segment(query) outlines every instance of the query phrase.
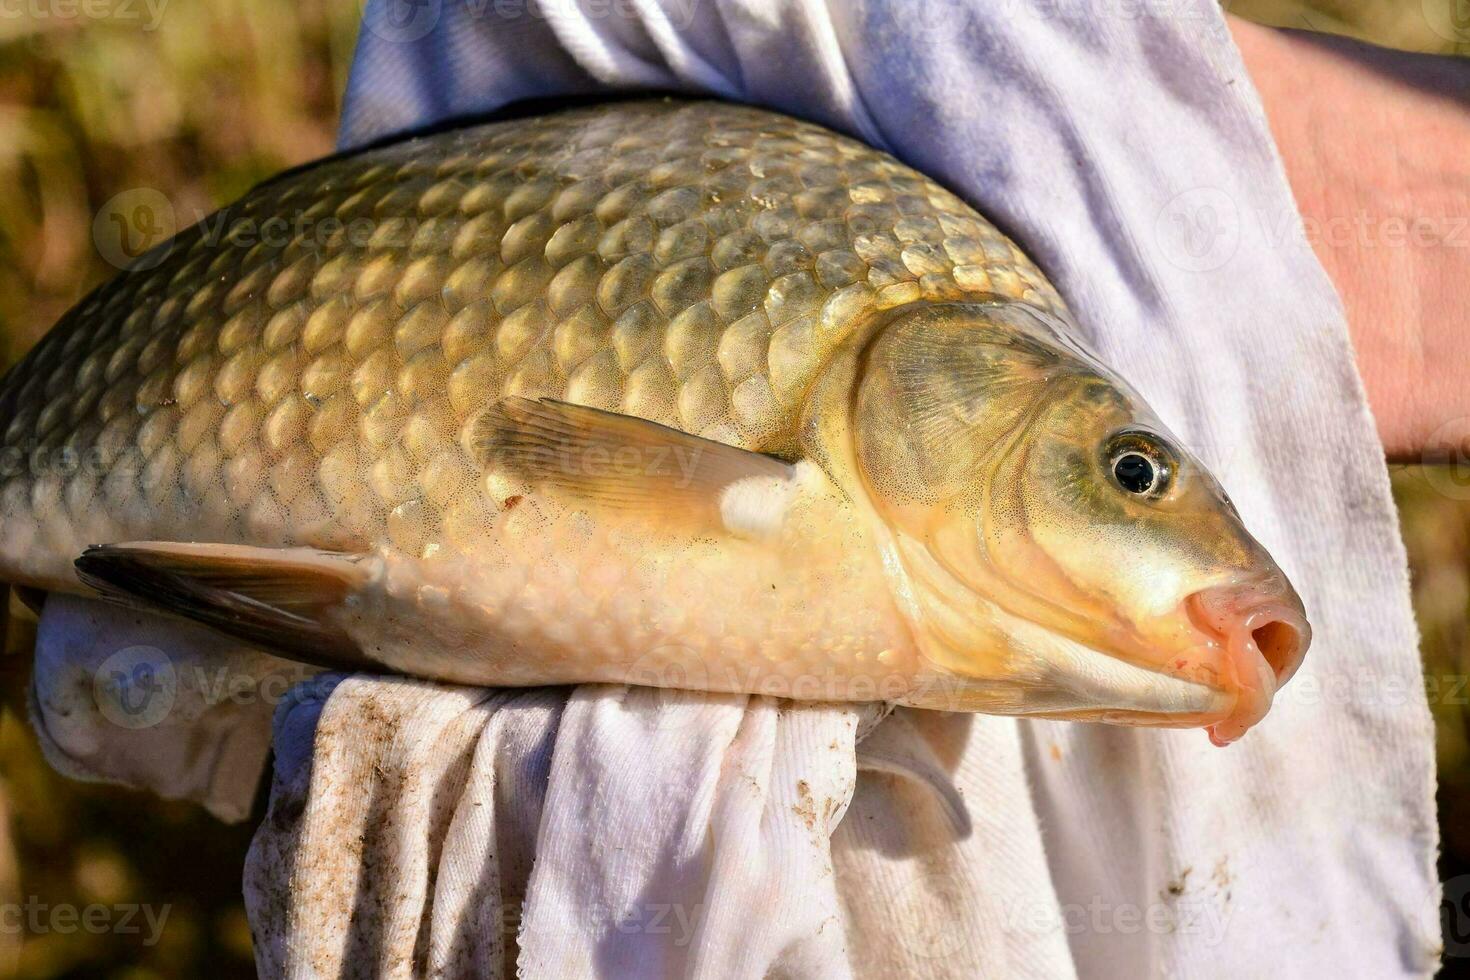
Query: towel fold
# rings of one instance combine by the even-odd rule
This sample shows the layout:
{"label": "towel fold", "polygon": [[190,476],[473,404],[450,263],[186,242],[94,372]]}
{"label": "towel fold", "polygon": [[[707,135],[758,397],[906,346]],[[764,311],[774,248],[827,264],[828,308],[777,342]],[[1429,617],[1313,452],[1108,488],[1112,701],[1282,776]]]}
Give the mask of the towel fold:
{"label": "towel fold", "polygon": [[[1144,731],[902,710],[875,724],[865,709],[605,687],[508,692],[457,689],[402,679],[320,677],[299,688],[277,712],[271,806],[249,857],[245,894],[265,976],[690,976],[1185,977],[1422,976],[1434,970],[1438,938],[1432,743],[1393,503],[1336,295],[1307,243],[1261,110],[1216,3],[1102,4],[776,0],[532,0],[504,3],[369,1],[344,113],[343,146],[531,97],[647,88],[705,93],[762,104],[835,127],[884,148],[951,187],[1018,240],[1066,297],[1089,342],[1221,478],[1249,525],[1299,586],[1317,633],[1311,656],[1266,721],[1238,745],[1215,751],[1200,732]],[[37,671],[38,724],[57,733],[57,685],[68,673]],[[185,790],[238,810],[239,799],[192,775]],[[145,784],[170,787],[133,761],[109,759]],[[88,734],[72,732],[67,753],[95,761]]]}
{"label": "towel fold", "polygon": [[[972,889],[1002,890],[1006,876],[983,876],[984,852],[969,869],[952,862],[957,851],[974,847],[969,817],[936,750],[961,746],[950,732],[925,733],[935,720],[900,712],[859,743],[883,712],[879,706],[801,705],[763,697],[686,695],[630,686],[493,692],[404,679],[324,676],[298,689],[277,718],[277,741],[311,750],[278,753],[269,811],[247,858],[245,885],[261,974],[284,977],[357,976],[509,977],[524,976],[878,976],[944,958],[943,976],[967,976],[1003,954],[1002,916],[992,913],[989,927],[970,911]],[[1023,837],[1034,876],[1046,875],[1034,829],[1024,824],[996,829]],[[853,935],[868,937],[870,955],[849,965],[846,948]],[[1013,727],[997,725],[1010,739],[1012,789],[1022,780]],[[883,774],[854,801],[858,772]],[[1053,960],[1065,967],[1065,945],[1054,935]],[[875,871],[882,888],[850,887]],[[944,935],[959,936],[962,948],[935,947]]]}

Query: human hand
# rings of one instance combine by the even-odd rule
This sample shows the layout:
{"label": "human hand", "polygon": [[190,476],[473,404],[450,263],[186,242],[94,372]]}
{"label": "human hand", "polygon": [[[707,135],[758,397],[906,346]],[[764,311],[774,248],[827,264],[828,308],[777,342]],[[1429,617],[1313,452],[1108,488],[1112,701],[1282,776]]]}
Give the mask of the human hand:
{"label": "human hand", "polygon": [[1312,245],[1343,300],[1361,374],[1387,456],[1394,462],[1461,458],[1470,448],[1470,175],[1470,62],[1390,51],[1342,39],[1277,30],[1230,17],[1230,27],[1264,107]]}

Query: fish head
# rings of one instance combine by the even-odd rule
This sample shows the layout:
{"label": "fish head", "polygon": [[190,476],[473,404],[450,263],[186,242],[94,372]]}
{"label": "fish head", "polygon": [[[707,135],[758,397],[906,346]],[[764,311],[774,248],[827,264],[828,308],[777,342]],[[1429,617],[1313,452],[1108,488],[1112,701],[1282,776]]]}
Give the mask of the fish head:
{"label": "fish head", "polygon": [[857,481],[887,534],[885,563],[927,665],[925,686],[910,704],[1149,726],[1207,727],[1215,744],[1231,743],[1267,714],[1274,694],[1298,668],[1312,636],[1301,600],[1274,560],[1250,534],[1217,480],[1174,438],[1140,396],[1074,343],[1060,319],[1022,303],[937,305],[898,314],[871,340],[855,373],[850,424]]}

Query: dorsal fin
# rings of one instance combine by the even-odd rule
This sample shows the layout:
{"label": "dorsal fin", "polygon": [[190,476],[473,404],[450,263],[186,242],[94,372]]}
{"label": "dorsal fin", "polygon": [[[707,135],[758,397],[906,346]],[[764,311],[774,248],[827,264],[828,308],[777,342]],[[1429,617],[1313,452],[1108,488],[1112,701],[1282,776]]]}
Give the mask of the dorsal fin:
{"label": "dorsal fin", "polygon": [[105,597],[184,617],[283,655],[328,668],[369,669],[374,667],[346,633],[323,618],[326,610],[341,603],[365,583],[367,575],[354,556],[305,548],[264,548],[234,545],[139,542],[89,547],[74,563],[79,579]]}

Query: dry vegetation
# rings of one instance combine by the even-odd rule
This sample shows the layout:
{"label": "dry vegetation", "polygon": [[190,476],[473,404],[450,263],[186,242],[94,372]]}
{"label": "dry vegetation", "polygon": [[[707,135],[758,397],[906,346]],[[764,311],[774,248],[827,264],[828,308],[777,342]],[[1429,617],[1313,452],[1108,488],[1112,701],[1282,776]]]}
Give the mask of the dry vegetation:
{"label": "dry vegetation", "polygon": [[[140,186],[162,190],[181,218],[210,210],[274,171],[327,152],[356,28],[358,4],[325,0],[213,0],[164,5],[155,27],[144,0],[99,2],[82,9],[113,12],[99,19],[17,16],[23,9],[77,10],[79,5],[54,1],[0,6],[0,351],[8,360],[24,349],[87,289],[114,271],[99,255],[90,230],[94,217],[114,194]],[[140,795],[64,781],[46,768],[23,721],[23,668],[30,636],[23,621],[12,626],[3,661],[4,714],[0,724],[0,807],[10,812],[10,847],[0,836],[0,901],[76,905],[143,902],[171,908],[160,942],[147,947],[138,935],[46,932],[23,937],[0,921],[0,978],[253,976],[238,879],[249,827],[225,828],[191,808],[164,804]],[[1395,476],[1413,568],[1426,663],[1434,684],[1445,801],[1451,805],[1470,790],[1470,733],[1463,681],[1470,656],[1470,481],[1459,494],[1408,470]],[[1448,860],[1458,868],[1470,854],[1470,830],[1455,821],[1445,827]]]}
{"label": "dry vegetation", "polygon": [[[108,0],[82,5],[29,1],[0,5],[0,356],[11,361],[87,290],[115,272],[94,246],[91,223],[106,201],[122,191],[143,187],[163,191],[182,223],[235,197],[266,175],[331,151],[337,108],[357,28],[359,4],[337,0],[213,0],[157,6],[156,27],[145,0]],[[0,901],[37,909],[44,932],[20,936],[11,921],[0,920],[0,978],[122,977],[126,979],[253,976],[249,934],[240,898],[240,869],[250,827],[224,827],[193,807],[165,804],[144,795],[66,781],[47,769],[24,722],[24,667],[30,632],[21,622],[12,627],[2,668],[5,711],[0,721],[0,797],[10,816],[10,848],[0,846]],[[70,931],[49,928],[53,909],[140,902],[169,912],[158,942],[147,946],[141,933]],[[101,18],[59,16],[70,9],[109,13]]]}

